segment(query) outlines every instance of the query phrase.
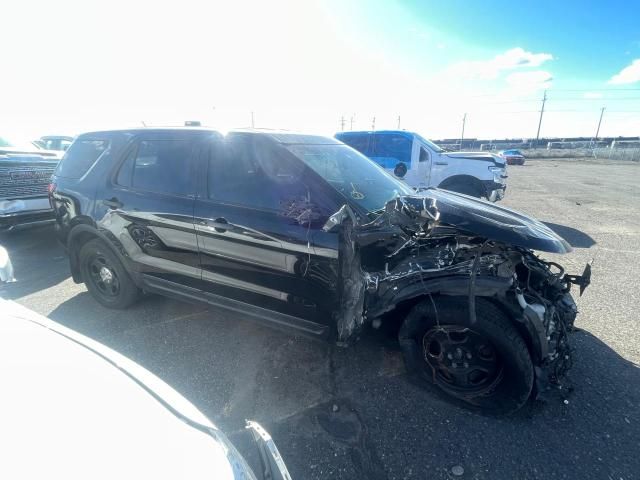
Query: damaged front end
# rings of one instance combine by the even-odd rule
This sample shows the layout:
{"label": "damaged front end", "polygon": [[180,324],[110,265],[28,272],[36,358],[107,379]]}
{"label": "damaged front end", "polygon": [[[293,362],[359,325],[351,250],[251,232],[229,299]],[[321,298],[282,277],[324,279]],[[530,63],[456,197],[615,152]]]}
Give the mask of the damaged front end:
{"label": "damaged front end", "polygon": [[[387,203],[383,210],[371,213],[369,218],[360,217],[346,205],[325,223],[325,230],[340,228],[341,308],[336,322],[339,341],[346,342],[354,338],[365,322],[381,318],[388,312],[410,308],[422,299],[429,298],[437,317],[437,298],[456,297],[460,328],[472,332],[476,323],[476,302],[480,299],[491,302],[508,317],[527,346],[535,374],[535,390],[539,393],[557,383],[572,365],[572,353],[567,335],[572,329],[578,311],[570,293],[571,284],[578,284],[582,293],[590,281],[590,265],[581,276],[567,275],[559,264],[542,260],[532,250],[564,254],[572,248],[545,225],[520,213],[462,195],[430,188],[419,196],[399,197]],[[438,366],[430,365],[434,378],[439,375],[453,387],[458,375],[470,370],[467,361],[458,361],[448,353],[456,370],[440,371]],[[471,358],[474,352],[466,350],[461,340],[453,351],[453,356],[462,351]],[[438,349],[437,355],[443,365],[448,361]]]}

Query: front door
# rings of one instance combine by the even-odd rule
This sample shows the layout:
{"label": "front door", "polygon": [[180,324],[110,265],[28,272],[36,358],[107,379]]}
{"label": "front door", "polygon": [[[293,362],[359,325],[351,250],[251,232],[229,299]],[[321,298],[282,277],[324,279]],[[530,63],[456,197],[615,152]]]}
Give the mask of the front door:
{"label": "front door", "polygon": [[292,157],[288,158],[278,145],[263,142],[257,136],[238,134],[229,136],[224,141],[213,141],[205,150],[207,169],[205,182],[195,204],[195,221],[200,252],[204,288],[216,298],[229,299],[249,307],[255,307],[277,313],[283,321],[298,319],[304,320],[300,325],[305,328],[304,321],[328,325],[337,305],[337,289],[335,284],[337,260],[325,254],[317,255],[313,243],[313,237],[331,212],[322,211],[320,196],[305,184],[304,165]]}
{"label": "front door", "polygon": [[197,137],[183,133],[173,137],[162,134],[147,134],[135,138],[127,148],[119,165],[106,182],[106,188],[97,192],[96,209],[99,219],[98,226],[117,242],[124,251],[124,257],[131,261],[131,267],[143,275],[144,281],[154,284],[171,282],[191,286],[201,278],[196,234],[193,219],[195,181],[194,151]]}
{"label": "front door", "polygon": [[412,167],[415,171],[414,174],[415,178],[414,183],[410,183],[410,186],[417,188],[425,188],[433,185],[430,183],[431,177],[431,172],[432,160],[429,151],[418,141],[414,141],[414,144],[412,158]]}

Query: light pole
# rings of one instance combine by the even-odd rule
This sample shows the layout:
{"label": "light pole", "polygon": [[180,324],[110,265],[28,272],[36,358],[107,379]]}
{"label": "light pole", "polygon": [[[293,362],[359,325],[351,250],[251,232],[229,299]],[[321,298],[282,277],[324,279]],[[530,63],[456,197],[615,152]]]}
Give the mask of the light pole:
{"label": "light pole", "polygon": [[597,128],[597,130],[595,136],[595,140],[597,143],[598,139],[599,133],[603,116],[603,115],[605,108],[606,107],[602,107]]}
{"label": "light pole", "polygon": [[535,149],[536,147],[537,149],[540,132],[542,119],[544,111],[545,104],[547,99],[547,92],[545,89],[542,101],[542,105],[540,113],[539,122],[536,138],[536,142]]}

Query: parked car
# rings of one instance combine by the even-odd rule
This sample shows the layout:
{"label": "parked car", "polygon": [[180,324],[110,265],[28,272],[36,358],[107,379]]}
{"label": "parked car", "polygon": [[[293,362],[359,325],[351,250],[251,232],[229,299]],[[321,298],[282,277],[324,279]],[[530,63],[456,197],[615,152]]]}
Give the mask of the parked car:
{"label": "parked car", "polygon": [[[270,435],[256,422],[246,422],[264,463],[257,475],[226,436],[192,404],[160,379],[134,362],[101,344],[13,302],[0,299],[0,374],[3,390],[0,412],[0,441],[4,453],[0,468],[0,478],[55,478],[76,479],[97,478],[214,479],[264,479],[291,480],[286,466]],[[11,278],[10,264],[0,262],[0,280]],[[0,246],[0,260],[9,258]]]}
{"label": "parked car", "polygon": [[520,150],[510,149],[512,150],[504,150],[499,153],[500,156],[505,159],[506,163],[509,165],[524,165],[525,161],[525,157]]}
{"label": "parked car", "polygon": [[31,143],[23,145],[0,139],[0,232],[30,226],[53,222],[53,211],[49,203],[47,190],[51,176],[61,157],[61,152],[42,149]]}
{"label": "parked car", "polygon": [[10,140],[6,138],[0,137],[0,155],[5,154],[31,154],[38,153],[45,157],[50,157],[59,159],[62,155],[59,152],[45,149],[38,141],[18,141]]}
{"label": "parked car", "polygon": [[69,136],[44,136],[36,141],[37,144],[42,146],[42,148],[55,151],[66,151],[73,141],[75,137]]}
{"label": "parked car", "polygon": [[56,212],[56,231],[68,251],[73,281],[84,282],[96,301],[110,308],[126,308],[135,302],[143,290],[181,299],[202,301],[271,324],[348,343],[356,340],[365,325],[379,326],[383,322],[400,322],[399,340],[409,369],[424,381],[434,381],[444,392],[472,406],[492,411],[512,411],[523,405],[533,392],[555,384],[572,363],[568,339],[577,311],[569,290],[572,283],[586,288],[591,273],[572,277],[532,252],[569,253],[570,245],[543,224],[520,213],[466,196],[438,189],[417,192],[360,153],[335,139],[310,135],[240,130],[223,135],[209,129],[145,129],[86,133],[78,137],[55,172],[50,196]]}
{"label": "parked car", "polygon": [[413,188],[420,189],[434,186],[480,198],[485,198],[491,201],[501,200],[505,195],[507,177],[504,159],[485,152],[449,152],[416,133],[398,130],[388,131],[353,131],[336,133],[335,137],[370,158]]}

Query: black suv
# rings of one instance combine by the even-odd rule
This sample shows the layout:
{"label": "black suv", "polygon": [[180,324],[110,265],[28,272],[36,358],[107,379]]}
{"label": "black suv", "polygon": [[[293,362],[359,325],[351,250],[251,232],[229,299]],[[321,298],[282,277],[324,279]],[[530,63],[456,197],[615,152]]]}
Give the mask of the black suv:
{"label": "black suv", "polygon": [[572,282],[586,287],[591,273],[569,277],[557,264],[539,259],[530,249],[566,253],[571,247],[542,223],[515,212],[463,195],[432,189],[417,193],[358,152],[332,138],[298,134],[240,130],[223,135],[207,129],[142,129],[84,133],[75,140],[56,170],[50,190],[59,237],[68,250],[73,280],[85,283],[90,293],[105,307],[127,308],[145,291],[190,300],[198,300],[280,326],[288,326],[313,335],[328,336],[344,344],[356,339],[364,326],[397,325],[398,336],[409,370],[425,381],[434,381],[444,392],[475,407],[496,411],[511,411],[521,407],[531,395],[555,385],[572,362],[567,337],[577,312],[569,291]]}

